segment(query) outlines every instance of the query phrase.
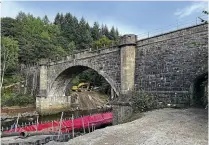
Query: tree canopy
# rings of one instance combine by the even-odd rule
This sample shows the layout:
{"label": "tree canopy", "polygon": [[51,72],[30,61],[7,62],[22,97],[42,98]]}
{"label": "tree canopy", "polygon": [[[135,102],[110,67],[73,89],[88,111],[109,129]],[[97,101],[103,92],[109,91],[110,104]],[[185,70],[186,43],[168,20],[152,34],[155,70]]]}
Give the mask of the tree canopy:
{"label": "tree canopy", "polygon": [[79,21],[76,17],[69,13],[63,14],[58,12],[53,22],[50,22],[47,16],[45,16],[42,18],[38,17],[34,17],[33,15],[20,12],[15,19],[7,17],[5,18],[1,18],[2,26],[2,36],[9,37],[17,41],[19,46],[18,59],[19,63],[29,64],[36,63],[39,59],[44,58],[55,59],[58,57],[62,57],[71,54],[75,50],[79,50],[91,48],[103,48],[104,45],[108,46],[109,45],[116,42],[118,40],[119,34],[117,28],[112,27],[109,31],[108,26],[103,24],[100,26],[98,22],[94,22],[93,26],[90,26],[86,20],[82,17]]}
{"label": "tree canopy", "polygon": [[[5,69],[5,75],[10,70],[14,69],[14,66],[18,67],[15,63],[22,64],[33,64],[37,62],[42,58],[55,59],[72,54],[76,50],[80,50],[92,48],[97,49],[103,48],[109,46],[118,42],[119,34],[117,28],[113,27],[109,29],[105,24],[100,25],[98,22],[94,22],[93,26],[90,26],[88,22],[83,17],[79,20],[78,18],[74,16],[70,13],[63,14],[58,12],[53,22],[50,22],[47,16],[42,17],[44,18],[35,17],[31,14],[27,14],[23,12],[19,12],[15,19],[9,17],[1,18],[2,30],[2,52],[7,51],[12,51],[11,55],[15,56],[9,60],[7,65],[7,69]],[[81,73],[80,80],[85,81],[93,81],[97,80],[100,82],[98,74],[89,71],[86,76]],[[4,57],[2,54],[1,58],[3,61]]]}

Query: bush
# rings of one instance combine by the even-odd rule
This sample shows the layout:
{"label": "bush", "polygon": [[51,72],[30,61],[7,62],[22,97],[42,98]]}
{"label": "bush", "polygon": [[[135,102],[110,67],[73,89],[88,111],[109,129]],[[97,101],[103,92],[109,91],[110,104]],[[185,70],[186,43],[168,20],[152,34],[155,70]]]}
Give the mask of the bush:
{"label": "bush", "polygon": [[158,101],[152,94],[146,93],[142,91],[138,92],[133,92],[132,95],[132,99],[134,107],[133,109],[136,111],[145,111],[158,108],[159,107],[158,105]]}
{"label": "bush", "polygon": [[35,98],[30,95],[25,94],[27,95],[20,94],[10,93],[8,94],[3,94],[1,100],[1,105],[4,106],[24,106],[31,105],[35,104]]}
{"label": "bush", "polygon": [[19,75],[15,75],[7,76],[5,74],[4,79],[3,86],[11,85],[11,84],[23,81],[25,79],[23,77]]}

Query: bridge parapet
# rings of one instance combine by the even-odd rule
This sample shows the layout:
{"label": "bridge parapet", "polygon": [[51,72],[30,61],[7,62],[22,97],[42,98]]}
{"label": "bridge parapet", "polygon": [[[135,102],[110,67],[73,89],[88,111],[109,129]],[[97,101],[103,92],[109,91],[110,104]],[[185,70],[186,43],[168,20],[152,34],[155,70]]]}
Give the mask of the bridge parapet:
{"label": "bridge parapet", "polygon": [[89,49],[87,49],[83,51],[77,52],[79,53],[74,53],[70,55],[60,58],[62,59],[57,60],[45,59],[41,59],[38,64],[41,65],[52,65],[64,63],[69,61],[73,61],[83,59],[94,57],[102,54],[106,54],[114,52],[119,51],[119,47],[118,46],[114,46],[109,48],[104,48],[96,50],[93,50],[93,51]]}
{"label": "bridge parapet", "polygon": [[[182,37],[189,36],[189,37],[196,33],[204,32],[204,31],[208,29],[207,25],[209,24],[198,24],[200,25],[196,25],[185,28],[180,29],[173,31],[168,32],[154,36],[148,38],[142,39],[137,41],[137,46],[140,46],[147,45],[161,41],[162,41],[178,38],[180,39]],[[184,39],[180,40],[183,41],[183,40]]]}

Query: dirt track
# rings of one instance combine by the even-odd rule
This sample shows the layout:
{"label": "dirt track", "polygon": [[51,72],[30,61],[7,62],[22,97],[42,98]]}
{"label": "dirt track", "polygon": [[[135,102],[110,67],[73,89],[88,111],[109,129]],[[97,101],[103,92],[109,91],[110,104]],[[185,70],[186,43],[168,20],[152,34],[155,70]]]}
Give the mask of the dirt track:
{"label": "dirt track", "polygon": [[[131,122],[119,125],[97,130],[91,133],[87,134],[83,136],[77,137],[67,143],[62,143],[68,145],[207,145],[208,139],[208,114],[207,110],[201,109],[186,109],[182,110],[178,109],[170,109],[166,108],[168,109],[164,109],[147,112],[145,114],[142,118]],[[50,144],[55,144],[54,142]]]}

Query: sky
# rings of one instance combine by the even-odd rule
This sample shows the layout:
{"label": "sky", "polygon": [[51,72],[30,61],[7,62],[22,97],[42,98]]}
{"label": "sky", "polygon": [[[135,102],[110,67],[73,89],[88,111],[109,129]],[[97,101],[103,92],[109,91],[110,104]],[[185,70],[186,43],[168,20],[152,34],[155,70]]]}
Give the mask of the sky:
{"label": "sky", "polygon": [[120,34],[135,34],[143,37],[149,33],[149,35],[170,30],[177,27],[178,28],[187,24],[195,23],[200,20],[195,17],[202,16],[207,17],[202,14],[202,10],[208,10],[208,2],[200,1],[177,1],[173,2],[167,1],[131,1],[133,2],[127,1],[102,1],[74,1],[76,2],[70,1],[3,1],[1,7],[2,5],[1,17],[15,17],[20,11],[42,17],[46,14],[52,23],[55,17],[58,12],[64,14],[68,12],[80,19],[82,17],[92,25],[96,21],[102,24],[106,24],[110,29],[112,25],[113,26],[118,28]]}

